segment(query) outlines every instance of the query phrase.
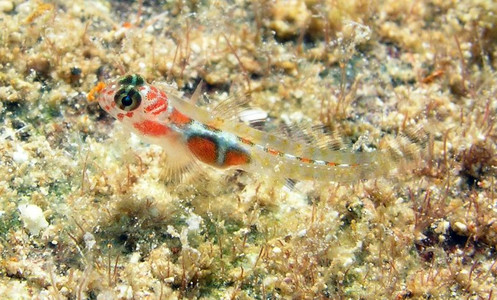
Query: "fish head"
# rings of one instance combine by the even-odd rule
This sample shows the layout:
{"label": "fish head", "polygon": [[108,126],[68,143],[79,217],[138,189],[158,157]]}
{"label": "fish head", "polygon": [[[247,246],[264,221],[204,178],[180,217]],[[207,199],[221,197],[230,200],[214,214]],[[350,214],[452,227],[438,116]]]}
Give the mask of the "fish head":
{"label": "fish head", "polygon": [[134,74],[132,75],[127,75],[118,80],[101,87],[96,93],[96,98],[102,108],[108,113],[121,122],[132,125],[138,122],[162,120],[168,119],[164,115],[169,113],[168,106],[168,99],[166,94],[154,86],[147,84],[140,75]]}

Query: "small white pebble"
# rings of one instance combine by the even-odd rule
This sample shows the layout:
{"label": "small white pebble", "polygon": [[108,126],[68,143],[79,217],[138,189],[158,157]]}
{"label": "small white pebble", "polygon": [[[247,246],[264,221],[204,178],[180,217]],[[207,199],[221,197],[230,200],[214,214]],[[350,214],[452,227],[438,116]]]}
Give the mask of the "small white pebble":
{"label": "small white pebble", "polygon": [[117,298],[113,291],[109,290],[102,290],[97,296],[97,300],[109,300]]}
{"label": "small white pebble", "polygon": [[141,256],[139,252],[134,252],[131,256],[129,262],[133,264],[135,264],[139,262]]}
{"label": "small white pebble", "polygon": [[343,267],[347,267],[353,264],[355,260],[351,257],[347,257],[349,258],[345,258],[343,261]]}
{"label": "small white pebble", "polygon": [[263,285],[266,287],[273,288],[273,287],[278,281],[278,277],[274,276],[266,276],[263,281]]}
{"label": "small white pebble", "polygon": [[96,243],[96,241],[94,237],[90,232],[86,232],[83,237],[85,244],[86,248],[89,250],[91,250]]}
{"label": "small white pebble", "polygon": [[45,218],[41,209],[41,208],[35,205],[27,204],[22,204],[24,205],[19,205],[18,209],[20,213],[20,217],[24,224],[24,227],[33,235],[38,235],[42,229],[48,227],[48,223]]}
{"label": "small white pebble", "polygon": [[14,8],[14,3],[11,1],[0,1],[0,11],[6,12],[4,13],[11,12]]}
{"label": "small white pebble", "polygon": [[48,186],[46,187],[40,187],[39,189],[41,194],[45,196],[47,196],[49,193],[49,188]]}
{"label": "small white pebble", "polygon": [[192,212],[186,220],[186,222],[188,226],[188,230],[191,231],[198,231],[202,222],[202,218],[199,216],[193,213]]}
{"label": "small white pebble", "polygon": [[193,52],[195,53],[199,53],[203,50],[202,49],[197,43],[191,43],[190,47]]}
{"label": "small white pebble", "polygon": [[460,222],[455,222],[453,226],[454,226],[454,229],[458,232],[462,233],[466,233],[468,229],[466,225]]}
{"label": "small white pebble", "polygon": [[307,230],[305,229],[301,230],[297,233],[298,238],[299,237],[305,237],[307,233]]}
{"label": "small white pebble", "polygon": [[22,148],[23,147],[17,146],[16,150],[12,155],[13,160],[18,164],[21,164],[25,162],[29,159],[29,154]]}

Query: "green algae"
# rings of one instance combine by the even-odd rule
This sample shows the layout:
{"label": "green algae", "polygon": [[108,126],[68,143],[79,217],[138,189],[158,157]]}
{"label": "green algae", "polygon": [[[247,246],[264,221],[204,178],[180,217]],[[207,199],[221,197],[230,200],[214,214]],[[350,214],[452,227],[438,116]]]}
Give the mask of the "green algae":
{"label": "green algae", "polygon": [[19,217],[19,213],[17,211],[13,211],[11,212],[5,212],[2,214],[2,218],[0,220],[0,239],[5,242],[7,237],[8,236],[10,231],[13,231],[17,230],[22,227],[22,223]]}

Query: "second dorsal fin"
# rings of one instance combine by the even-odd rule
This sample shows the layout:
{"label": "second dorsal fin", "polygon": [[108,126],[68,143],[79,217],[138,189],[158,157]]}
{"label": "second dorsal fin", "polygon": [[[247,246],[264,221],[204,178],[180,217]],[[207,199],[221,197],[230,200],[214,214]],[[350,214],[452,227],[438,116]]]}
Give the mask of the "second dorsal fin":
{"label": "second dorsal fin", "polygon": [[278,131],[281,136],[289,138],[297,142],[314,147],[326,150],[331,150],[333,151],[350,149],[344,141],[341,134],[336,130],[332,130],[325,125],[313,125],[308,122],[302,122],[298,124],[289,124],[285,123],[279,127]]}

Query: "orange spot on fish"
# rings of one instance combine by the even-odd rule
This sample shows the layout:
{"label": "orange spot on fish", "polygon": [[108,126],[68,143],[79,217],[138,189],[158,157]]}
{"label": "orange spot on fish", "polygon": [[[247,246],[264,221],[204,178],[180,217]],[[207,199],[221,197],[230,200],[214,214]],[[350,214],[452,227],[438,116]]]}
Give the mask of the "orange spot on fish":
{"label": "orange spot on fish", "polygon": [[170,117],[170,121],[179,126],[187,124],[191,122],[191,119],[178,111],[179,110],[174,109],[173,110]]}
{"label": "orange spot on fish", "polygon": [[145,121],[138,123],[133,124],[134,128],[146,135],[157,136],[166,135],[171,131],[168,127],[163,124],[154,121],[146,120]]}
{"label": "orange spot on fish", "polygon": [[307,158],[300,158],[300,161],[304,163],[310,163],[313,161],[311,159]]}
{"label": "orange spot on fish", "polygon": [[154,100],[159,97],[157,96],[159,95],[156,91],[150,90],[147,94],[147,96],[146,96],[148,100]]}
{"label": "orange spot on fish", "polygon": [[241,151],[235,150],[228,150],[227,152],[226,150],[224,165],[227,166],[233,166],[246,164],[250,162],[250,157],[245,153]]}
{"label": "orange spot on fish", "polygon": [[267,148],[267,152],[272,155],[278,156],[282,155],[282,152],[279,151],[271,148]]}
{"label": "orange spot on fish", "polygon": [[197,158],[203,162],[211,165],[215,165],[217,157],[217,145],[212,141],[206,138],[198,136],[194,136],[187,141],[187,145],[190,150]]}
{"label": "orange spot on fish", "polygon": [[213,132],[220,132],[221,130],[216,127],[213,126],[209,124],[204,124],[204,127],[209,130]]}
{"label": "orange spot on fish", "polygon": [[245,144],[250,145],[252,146],[254,143],[248,139],[241,137],[240,136],[240,141]]}
{"label": "orange spot on fish", "polygon": [[122,121],[124,119],[124,115],[125,116],[130,118],[133,117],[134,113],[135,112],[127,112],[126,114],[120,113],[117,114],[117,116],[118,120]]}
{"label": "orange spot on fish", "polygon": [[336,163],[332,162],[327,162],[326,165],[331,166],[336,166]]}

